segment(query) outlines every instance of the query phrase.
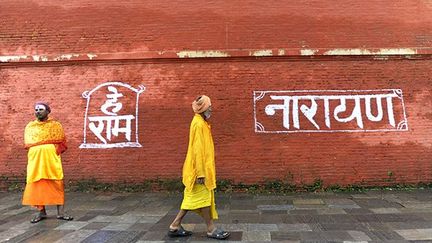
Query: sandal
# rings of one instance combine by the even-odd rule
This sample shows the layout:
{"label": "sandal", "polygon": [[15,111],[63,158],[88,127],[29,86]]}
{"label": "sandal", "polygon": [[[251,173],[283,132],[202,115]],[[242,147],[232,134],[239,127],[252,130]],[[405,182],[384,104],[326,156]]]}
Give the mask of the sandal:
{"label": "sandal", "polygon": [[46,216],[36,215],[35,217],[30,220],[30,222],[34,224],[35,223],[37,223],[47,218]]}
{"label": "sandal", "polygon": [[73,220],[73,217],[66,215],[62,215],[64,216],[57,216],[57,219],[62,220],[70,221]]}
{"label": "sandal", "polygon": [[168,232],[168,236],[171,237],[183,237],[192,235],[192,232],[190,231],[185,230],[181,225],[180,225],[178,229],[170,229]]}
{"label": "sandal", "polygon": [[217,228],[211,233],[207,233],[207,237],[210,238],[221,240],[227,239],[230,235],[230,233],[218,228]]}

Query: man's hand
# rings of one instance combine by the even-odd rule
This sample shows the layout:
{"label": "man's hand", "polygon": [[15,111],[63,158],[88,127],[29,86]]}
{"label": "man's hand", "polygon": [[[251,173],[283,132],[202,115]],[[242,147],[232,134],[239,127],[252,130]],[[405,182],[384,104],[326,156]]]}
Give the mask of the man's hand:
{"label": "man's hand", "polygon": [[196,183],[199,184],[204,184],[205,180],[205,178],[203,177],[201,178],[197,178]]}

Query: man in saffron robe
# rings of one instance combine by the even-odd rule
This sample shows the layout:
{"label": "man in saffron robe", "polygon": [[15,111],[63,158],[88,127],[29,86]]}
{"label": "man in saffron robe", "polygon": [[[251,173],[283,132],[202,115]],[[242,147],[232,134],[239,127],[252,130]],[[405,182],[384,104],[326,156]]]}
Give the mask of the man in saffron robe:
{"label": "man in saffron robe", "polygon": [[24,137],[25,147],[28,151],[28,161],[27,168],[26,187],[23,196],[22,205],[30,205],[38,209],[39,213],[29,222],[36,223],[47,218],[45,205],[57,205],[57,219],[66,220],[73,220],[72,217],[64,214],[64,193],[63,172],[60,154],[64,152],[67,148],[65,135],[62,127],[60,123],[48,117],[51,110],[48,104],[44,102],[37,102],[35,105],[35,115],[37,119],[28,123],[25,129]]}
{"label": "man in saffron robe", "polygon": [[193,232],[185,230],[180,223],[188,211],[193,211],[199,214],[205,221],[207,225],[207,236],[210,238],[221,239],[225,239],[229,237],[230,233],[215,227],[213,220],[218,219],[218,215],[216,209],[214,197],[214,190],[216,186],[215,159],[214,154],[214,147],[210,124],[207,122],[211,115],[211,102],[208,96],[202,95],[193,100],[192,107],[195,114],[190,126],[189,142],[187,154],[183,167],[182,180],[185,187],[183,201],[179,212],[169,228],[168,234],[170,237],[189,236]]}

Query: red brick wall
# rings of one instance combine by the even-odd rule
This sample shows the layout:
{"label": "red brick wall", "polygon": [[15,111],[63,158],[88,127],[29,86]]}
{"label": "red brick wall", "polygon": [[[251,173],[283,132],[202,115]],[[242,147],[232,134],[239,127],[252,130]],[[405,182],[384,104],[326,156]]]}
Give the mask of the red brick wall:
{"label": "red brick wall", "polygon": [[[179,178],[187,147],[189,124],[193,115],[190,104],[197,94],[205,93],[212,98],[214,113],[211,119],[215,145],[218,177],[248,183],[272,179],[292,178],[295,183],[308,183],[320,177],[326,184],[384,184],[391,170],[395,182],[413,183],[432,180],[432,107],[431,76],[432,11],[429,1],[377,1],[362,5],[356,1],[346,1],[343,6],[326,1],[305,1],[294,4],[290,1],[267,4],[255,1],[244,4],[191,1],[152,4],[133,1],[121,4],[114,1],[73,1],[61,5],[53,1],[2,1],[0,11],[0,99],[3,109],[3,117],[0,121],[0,175],[25,175],[26,152],[23,148],[23,130],[28,121],[33,120],[33,103],[37,100],[46,100],[52,104],[52,116],[63,123],[69,142],[69,150],[62,156],[66,179],[95,178],[102,181],[140,181],[157,178]],[[368,90],[402,88],[409,128],[406,132],[308,133],[261,134],[254,131],[253,90]],[[142,148],[81,149],[86,102],[81,93],[108,81],[120,81],[135,87],[142,84],[147,87],[139,101],[139,138]],[[224,58],[180,58],[178,53],[184,50],[217,50],[232,56]],[[273,49],[273,53],[264,57],[254,57],[253,50]],[[316,55],[300,56],[303,49],[316,49]],[[348,49],[363,50],[367,55],[350,55]],[[326,54],[326,50],[346,50],[342,55]],[[393,48],[397,55],[383,54],[385,48]],[[87,54],[95,55],[91,61]],[[77,55],[69,58],[64,54]]]}
{"label": "red brick wall", "polygon": [[288,0],[265,2],[256,0],[242,1],[204,1],[198,0],[176,1],[145,1],[133,0],[127,1],[105,0],[71,0],[66,3],[52,0],[2,0],[0,11],[1,27],[0,50],[2,54],[23,55],[78,53],[99,53],[182,50],[186,49],[195,50],[246,49],[293,48],[388,48],[431,47],[432,5],[429,0],[381,0],[364,2],[352,0],[342,1],[292,1]]}

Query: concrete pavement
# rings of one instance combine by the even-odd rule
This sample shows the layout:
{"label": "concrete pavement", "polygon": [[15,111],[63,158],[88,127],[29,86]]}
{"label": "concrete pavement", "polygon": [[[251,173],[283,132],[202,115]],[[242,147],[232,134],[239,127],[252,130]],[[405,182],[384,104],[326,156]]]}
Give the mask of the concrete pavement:
{"label": "concrete pavement", "polygon": [[[220,218],[216,223],[232,233],[229,241],[234,242],[394,242],[432,242],[432,190],[396,191],[370,191],[355,193],[301,193],[285,195],[271,195],[233,194],[216,193],[216,202]],[[2,192],[0,196],[0,241],[15,242],[165,242],[169,241],[206,242],[217,242],[206,237],[203,221],[193,213],[189,213],[184,220],[184,227],[195,232],[190,238],[171,239],[166,236],[168,226],[176,214],[181,201],[181,194],[155,193],[109,193],[103,192],[89,193],[71,192],[66,194],[66,212],[76,219],[70,222],[57,220],[55,216],[55,206],[48,207],[49,218],[33,225],[29,221],[35,213],[31,208],[20,204],[22,194],[15,192]]]}

